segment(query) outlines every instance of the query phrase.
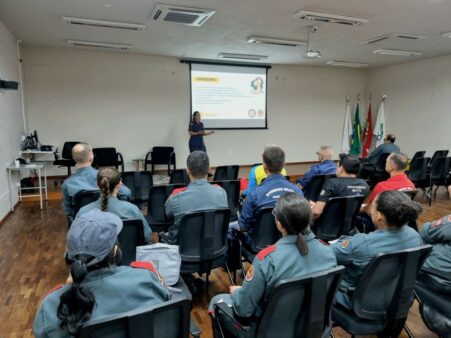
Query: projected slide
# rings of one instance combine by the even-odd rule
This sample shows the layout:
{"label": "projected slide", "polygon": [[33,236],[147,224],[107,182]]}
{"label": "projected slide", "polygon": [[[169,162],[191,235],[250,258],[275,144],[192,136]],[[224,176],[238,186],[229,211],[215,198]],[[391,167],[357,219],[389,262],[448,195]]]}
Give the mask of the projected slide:
{"label": "projected slide", "polygon": [[266,128],[266,119],[267,115],[266,106],[266,91],[267,69],[259,67],[252,67],[221,65],[195,64],[191,64],[191,99],[192,107],[191,112],[199,111],[205,128],[227,128],[231,129],[242,128]]}

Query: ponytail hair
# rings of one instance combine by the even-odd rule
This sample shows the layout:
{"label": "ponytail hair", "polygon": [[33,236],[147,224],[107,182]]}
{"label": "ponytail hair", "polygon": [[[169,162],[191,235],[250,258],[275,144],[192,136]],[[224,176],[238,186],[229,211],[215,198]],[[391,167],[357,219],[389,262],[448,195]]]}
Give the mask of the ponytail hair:
{"label": "ponytail hair", "polygon": [[108,199],[113,191],[116,187],[121,181],[121,175],[116,168],[103,168],[98,171],[97,178],[97,184],[100,189],[101,193],[101,211],[107,211],[108,207]]}
{"label": "ponytail hair", "polygon": [[375,201],[376,206],[376,210],[384,215],[387,223],[390,226],[401,227],[416,220],[423,210],[421,205],[417,202],[411,200],[409,196],[401,191],[384,191],[378,195]]}
{"label": "ponytail hair", "polygon": [[297,235],[297,239],[296,244],[302,256],[308,255],[308,247],[304,236],[310,232],[309,225],[312,219],[312,212],[307,200],[292,192],[290,192],[281,196],[278,200],[274,209],[276,218],[289,235]]}

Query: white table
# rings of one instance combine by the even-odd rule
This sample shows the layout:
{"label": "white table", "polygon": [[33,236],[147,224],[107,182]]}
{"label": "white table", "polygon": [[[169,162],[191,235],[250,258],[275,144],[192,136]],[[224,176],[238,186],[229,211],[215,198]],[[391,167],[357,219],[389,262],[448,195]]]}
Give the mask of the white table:
{"label": "white table", "polygon": [[[44,191],[45,193],[45,199],[48,200],[47,182],[47,178],[46,167],[45,163],[37,162],[31,164],[21,165],[19,167],[13,166],[7,166],[8,175],[9,191],[9,196],[10,206],[12,213],[14,210],[14,206],[12,200],[12,172],[17,172],[19,173],[23,170],[35,170],[37,173],[39,184],[37,187],[27,188],[21,188],[19,179],[19,199],[21,202],[23,198],[39,196],[40,198],[40,208],[42,211],[43,207]],[[31,190],[33,189],[39,189],[39,194],[25,195],[26,196],[21,195],[23,190]],[[42,181],[42,171],[43,173],[43,179]]]}
{"label": "white table", "polygon": [[[30,160],[33,162],[34,162],[38,159],[36,158],[39,157],[39,161],[48,161],[53,162],[54,160],[54,152],[52,151],[29,150],[28,150],[23,150],[25,151],[20,151],[21,155],[26,155],[30,156]],[[51,156],[51,158],[48,157]]]}

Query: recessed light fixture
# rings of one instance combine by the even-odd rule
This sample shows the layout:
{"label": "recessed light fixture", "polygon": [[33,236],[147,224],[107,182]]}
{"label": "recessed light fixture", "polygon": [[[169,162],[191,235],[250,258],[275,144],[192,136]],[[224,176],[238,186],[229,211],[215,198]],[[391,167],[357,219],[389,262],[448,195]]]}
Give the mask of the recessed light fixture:
{"label": "recessed light fixture", "polygon": [[328,65],[344,67],[348,67],[359,68],[368,66],[368,64],[364,63],[351,62],[343,61],[328,61],[327,64]]}
{"label": "recessed light fixture", "polygon": [[387,55],[400,56],[420,56],[424,54],[420,52],[402,50],[382,49],[378,49],[373,51],[373,54]]}
{"label": "recessed light fixture", "polygon": [[125,50],[129,50],[134,48],[134,46],[132,45],[120,44],[111,43],[97,42],[88,41],[76,40],[67,40],[67,44],[72,46],[81,47],[89,47],[106,49]]}
{"label": "recessed light fixture", "polygon": [[266,59],[269,57],[265,55],[263,55],[245,54],[233,53],[220,53],[217,55],[219,58],[230,59],[236,59],[255,60],[261,60]]}
{"label": "recessed light fixture", "polygon": [[124,29],[126,30],[139,31],[145,29],[147,25],[140,24],[120,22],[102,20],[82,18],[68,17],[62,17],[63,21],[68,24],[86,26],[106,28]]}
{"label": "recessed light fixture", "polygon": [[249,43],[262,44],[266,44],[284,46],[295,47],[303,45],[307,44],[306,43],[305,41],[301,41],[282,39],[264,37],[252,36],[248,38],[247,42]]}
{"label": "recessed light fixture", "polygon": [[357,26],[369,22],[369,20],[361,18],[339,15],[334,14],[330,14],[318,12],[306,10],[299,10],[294,16],[299,19],[304,20],[319,22],[332,23],[345,25],[352,26]]}
{"label": "recessed light fixture", "polygon": [[451,38],[451,31],[449,32],[442,33],[442,36],[446,38]]}

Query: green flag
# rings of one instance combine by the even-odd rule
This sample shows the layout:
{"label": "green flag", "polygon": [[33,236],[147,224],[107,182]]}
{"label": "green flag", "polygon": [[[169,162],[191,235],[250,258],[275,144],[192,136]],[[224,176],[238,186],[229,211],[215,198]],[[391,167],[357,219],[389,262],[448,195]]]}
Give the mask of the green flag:
{"label": "green flag", "polygon": [[354,121],[353,130],[350,153],[352,155],[360,155],[361,151],[361,138],[362,130],[360,122],[359,107],[359,103],[357,102]]}

